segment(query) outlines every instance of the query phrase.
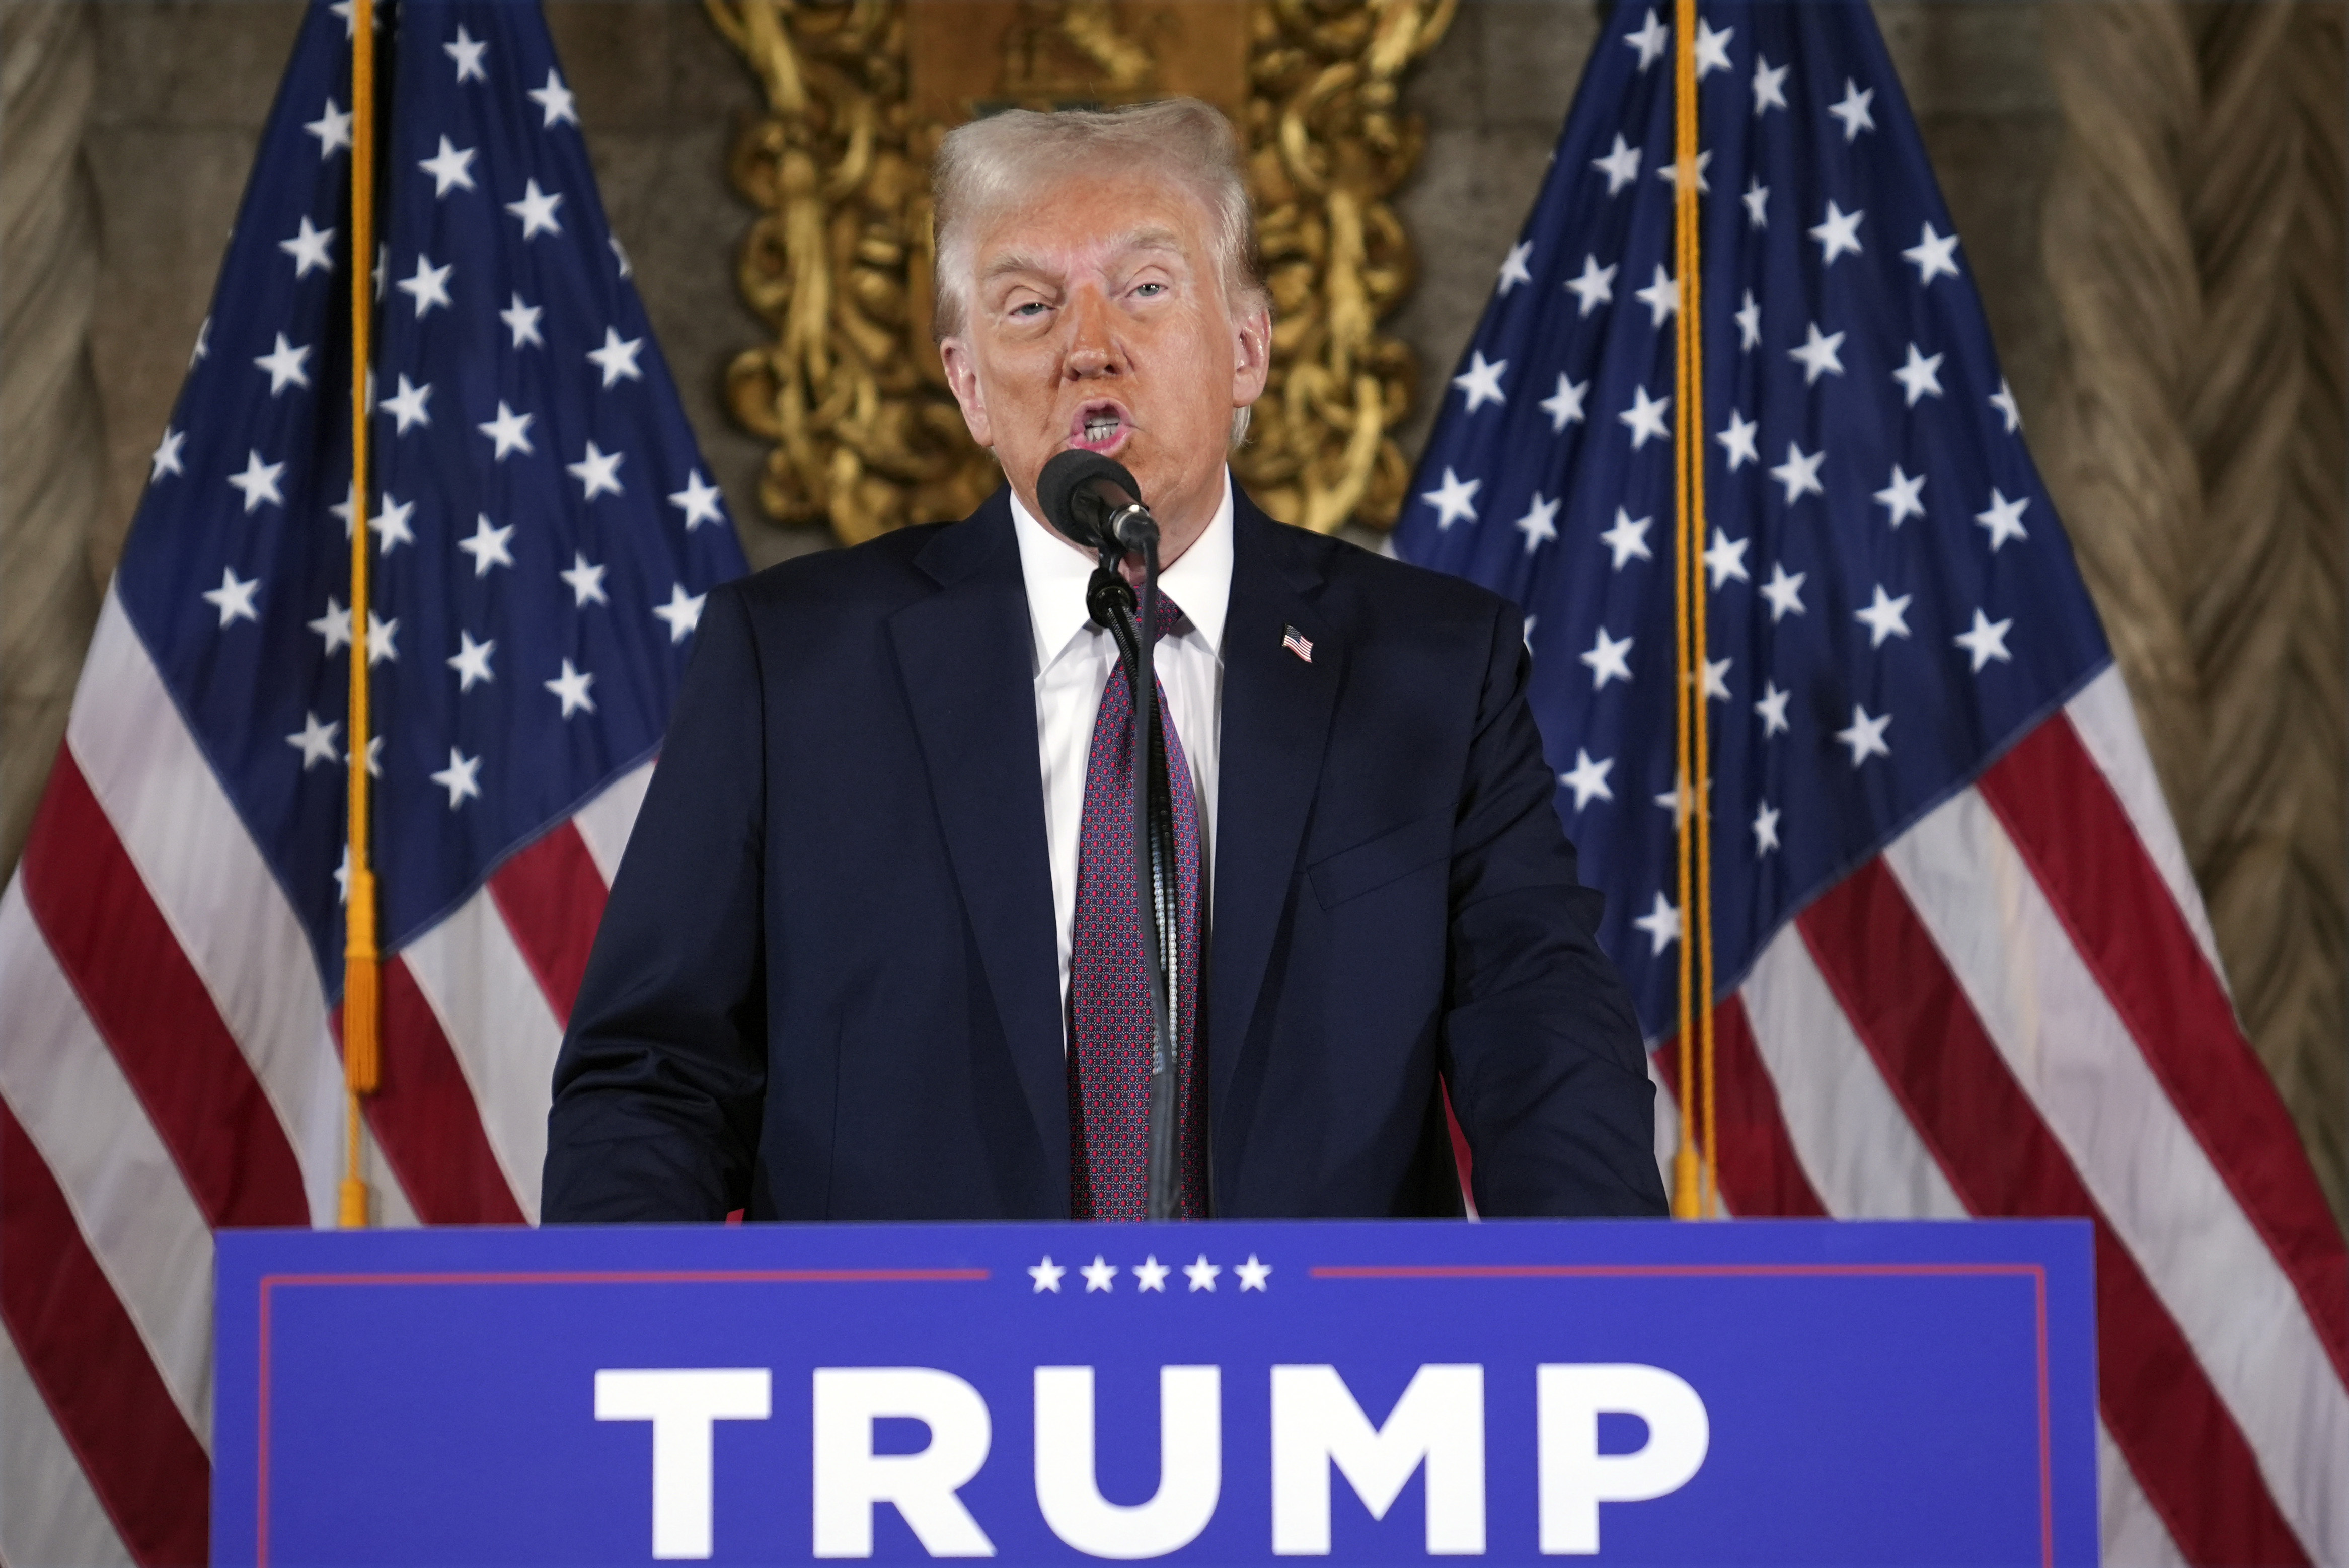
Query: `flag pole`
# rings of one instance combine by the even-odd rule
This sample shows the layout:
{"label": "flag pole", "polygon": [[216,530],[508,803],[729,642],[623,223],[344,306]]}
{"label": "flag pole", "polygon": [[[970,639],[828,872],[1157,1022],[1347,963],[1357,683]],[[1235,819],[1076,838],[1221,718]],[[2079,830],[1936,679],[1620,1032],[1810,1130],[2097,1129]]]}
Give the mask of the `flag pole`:
{"label": "flag pole", "polygon": [[1699,1218],[1713,1211],[1716,1149],[1709,730],[1705,681],[1709,651],[1703,560],[1704,475],[1699,201],[1695,0],[1676,0],[1674,26],[1675,181],[1675,254],[1681,305],[1676,334],[1676,391],[1681,413],[1674,424],[1676,523],[1676,766],[1679,885],[1682,920],[1679,982],[1678,1077],[1681,1128],[1674,1161],[1672,1210],[1677,1218]]}
{"label": "flag pole", "polygon": [[351,310],[352,365],[352,487],[350,583],[350,678],[348,704],[347,939],[343,1011],[347,1165],[340,1189],[340,1225],[363,1229],[368,1222],[369,1195],[362,1167],[362,1097],[374,1092],[379,1082],[379,995],[375,883],[369,855],[369,705],[367,514],[368,445],[367,376],[371,356],[375,98],[374,0],[356,0],[352,9]]}

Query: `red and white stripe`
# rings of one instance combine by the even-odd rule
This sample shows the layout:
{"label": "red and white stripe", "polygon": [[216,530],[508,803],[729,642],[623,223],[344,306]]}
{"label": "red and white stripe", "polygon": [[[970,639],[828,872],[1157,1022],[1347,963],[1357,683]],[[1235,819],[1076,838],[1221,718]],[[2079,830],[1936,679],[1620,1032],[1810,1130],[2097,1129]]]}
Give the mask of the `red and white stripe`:
{"label": "red and white stripe", "polygon": [[[221,1225],[333,1224],[343,1164],[342,1078],[334,1019],[297,918],[185,725],[119,601],[108,596],[59,755],[23,861],[0,903],[0,1564],[200,1562],[208,1552],[212,1231]],[[553,1061],[605,900],[651,769],[643,766],[498,869],[483,891],[386,964],[385,1088],[369,1102],[364,1161],[383,1225],[534,1221]]]}
{"label": "red and white stripe", "polygon": [[[2095,1225],[2103,1537],[2108,1563],[2349,1563],[2349,1259],[2280,1099],[2233,1017],[2202,909],[2117,673],[2109,670],[1989,769],[1816,903],[1773,939],[1719,1016],[1716,1070],[1722,1197],[1732,1212],[1850,1217],[2088,1216]],[[1669,1091],[1677,1055],[1667,1041],[1654,1063]]]}

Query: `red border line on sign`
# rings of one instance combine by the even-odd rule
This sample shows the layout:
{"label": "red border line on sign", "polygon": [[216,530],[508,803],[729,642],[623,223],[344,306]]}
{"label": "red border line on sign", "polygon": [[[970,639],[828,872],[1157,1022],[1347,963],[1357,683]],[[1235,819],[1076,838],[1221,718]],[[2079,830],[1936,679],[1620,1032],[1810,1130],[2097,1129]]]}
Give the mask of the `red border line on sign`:
{"label": "red border line on sign", "polygon": [[1309,1278],[1338,1280],[1511,1279],[1664,1277],[1775,1277],[2029,1276],[2033,1287],[2043,1568],[2054,1568],[2051,1394],[2049,1381],[2045,1269],[2038,1264],[1417,1264],[1313,1265],[1307,1268]]}
{"label": "red border line on sign", "polygon": [[693,1284],[859,1284],[978,1283],[991,1278],[991,1270],[977,1267],[951,1269],[829,1269],[532,1272],[508,1273],[387,1273],[267,1274],[259,1280],[258,1392],[256,1409],[256,1568],[267,1568],[269,1546],[271,1324],[274,1291],[280,1287]]}

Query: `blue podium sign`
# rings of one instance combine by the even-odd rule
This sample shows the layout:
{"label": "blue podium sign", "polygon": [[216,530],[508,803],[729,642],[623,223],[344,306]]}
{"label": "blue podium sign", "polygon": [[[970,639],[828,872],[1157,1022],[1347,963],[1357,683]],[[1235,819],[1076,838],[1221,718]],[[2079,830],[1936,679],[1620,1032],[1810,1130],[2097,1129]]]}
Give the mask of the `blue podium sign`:
{"label": "blue podium sign", "polygon": [[2096,1556],[2091,1243],[2085,1223],[1551,1222],[913,1226],[223,1233],[219,1251],[213,1561],[225,1564],[562,1564],[991,1557],[1019,1564],[1156,1558],[1233,1565],[1313,1556],[1356,1563],[1477,1556],[1493,1563],[2094,1565]]}

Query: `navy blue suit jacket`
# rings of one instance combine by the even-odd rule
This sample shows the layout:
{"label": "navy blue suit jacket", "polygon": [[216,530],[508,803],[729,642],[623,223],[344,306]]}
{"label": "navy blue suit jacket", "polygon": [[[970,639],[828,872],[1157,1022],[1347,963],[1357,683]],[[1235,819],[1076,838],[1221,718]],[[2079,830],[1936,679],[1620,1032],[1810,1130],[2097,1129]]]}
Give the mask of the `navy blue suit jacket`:
{"label": "navy blue suit jacket", "polygon": [[[1069,1212],[1069,1103],[1025,585],[1005,491],[964,521],[897,531],[856,549],[803,556],[711,593],[662,755],[616,880],[556,1068],[543,1198],[548,1222],[750,1219],[1045,1219]],[[1579,885],[1524,690],[1528,666],[1516,609],[1483,589],[1275,522],[1237,496],[1207,967],[1203,988],[1213,1212],[1227,1216],[1383,1216],[1459,1212],[1437,1087],[1441,1074],[1473,1148],[1475,1197],[1485,1214],[1662,1214],[1640,1037],[1625,985],[1593,938],[1600,897]],[[1289,626],[1311,642],[1309,663],[1281,645]]]}

